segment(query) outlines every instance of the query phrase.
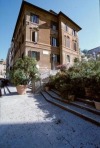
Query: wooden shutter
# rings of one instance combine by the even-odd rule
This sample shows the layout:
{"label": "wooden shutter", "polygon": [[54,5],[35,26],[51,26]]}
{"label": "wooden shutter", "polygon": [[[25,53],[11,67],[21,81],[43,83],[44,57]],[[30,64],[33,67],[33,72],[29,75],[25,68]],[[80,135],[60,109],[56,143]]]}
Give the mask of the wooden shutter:
{"label": "wooden shutter", "polygon": [[32,41],[35,42],[35,32],[32,32]]}
{"label": "wooden shutter", "polygon": [[36,55],[36,60],[39,61],[40,59],[40,52],[37,52]]}
{"label": "wooden shutter", "polygon": [[58,38],[56,39],[57,45],[58,46],[59,46],[59,42]]}

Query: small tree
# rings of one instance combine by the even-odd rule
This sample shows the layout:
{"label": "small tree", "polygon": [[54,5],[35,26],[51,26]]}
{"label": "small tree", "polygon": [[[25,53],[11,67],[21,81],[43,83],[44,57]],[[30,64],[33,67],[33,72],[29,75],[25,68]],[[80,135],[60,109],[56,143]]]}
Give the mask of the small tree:
{"label": "small tree", "polygon": [[28,84],[29,81],[34,79],[35,80],[39,78],[38,75],[38,70],[36,66],[36,60],[33,58],[31,58],[27,56],[26,56],[22,58],[19,58],[15,63],[11,71],[10,72],[10,76],[11,82],[15,84],[16,86],[19,85],[24,85]]}

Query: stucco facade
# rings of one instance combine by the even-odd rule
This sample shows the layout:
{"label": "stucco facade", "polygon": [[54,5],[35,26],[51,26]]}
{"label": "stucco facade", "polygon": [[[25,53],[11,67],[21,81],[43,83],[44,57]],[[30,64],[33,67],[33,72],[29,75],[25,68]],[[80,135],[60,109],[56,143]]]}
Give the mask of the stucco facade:
{"label": "stucco facade", "polygon": [[52,11],[47,11],[43,9],[33,5],[27,2],[23,1],[21,7],[12,38],[13,45],[14,45],[12,49],[11,50],[11,63],[15,62],[17,58],[22,57],[25,55],[32,56],[30,57],[35,57],[39,66],[40,70],[51,69],[55,69],[57,65],[62,64],[68,64],[72,65],[74,60],[74,58],[80,58],[78,31],[82,29],[74,22],[64,14],[62,12],[56,13]]}

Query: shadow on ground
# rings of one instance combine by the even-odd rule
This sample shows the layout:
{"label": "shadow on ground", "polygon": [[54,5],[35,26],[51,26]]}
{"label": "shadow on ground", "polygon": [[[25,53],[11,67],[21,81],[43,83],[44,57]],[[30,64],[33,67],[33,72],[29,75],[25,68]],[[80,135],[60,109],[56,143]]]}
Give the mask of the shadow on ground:
{"label": "shadow on ground", "polygon": [[[28,98],[25,100],[28,107],[29,106],[30,106],[32,114],[27,116],[27,121],[23,122],[20,123],[16,121],[15,123],[4,123],[0,124],[0,148],[99,148],[100,146],[100,128],[92,124],[87,122],[74,115],[59,108],[45,101],[45,99],[39,94],[34,95],[32,94],[27,94]],[[31,104],[33,100],[34,104]]]}

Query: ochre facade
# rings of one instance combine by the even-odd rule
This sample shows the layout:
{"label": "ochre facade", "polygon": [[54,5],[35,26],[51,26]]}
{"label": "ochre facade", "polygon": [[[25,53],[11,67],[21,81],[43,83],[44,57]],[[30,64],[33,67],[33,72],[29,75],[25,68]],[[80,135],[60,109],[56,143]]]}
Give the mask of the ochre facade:
{"label": "ochre facade", "polygon": [[80,59],[79,42],[78,35],[78,31],[82,29],[74,22],[64,14],[60,11],[57,15],[55,12],[51,11],[47,11],[31,4],[27,2],[23,1],[16,24],[12,39],[13,45],[13,46],[11,50],[11,62],[14,64],[17,58],[25,56],[26,55],[36,58],[37,62],[39,66],[40,70],[51,69],[56,69],[56,66],[60,64],[67,64],[72,65],[75,58],[76,58]]}

